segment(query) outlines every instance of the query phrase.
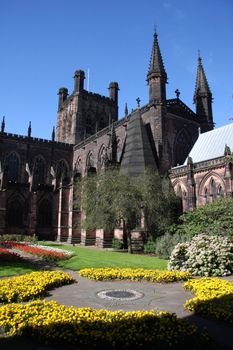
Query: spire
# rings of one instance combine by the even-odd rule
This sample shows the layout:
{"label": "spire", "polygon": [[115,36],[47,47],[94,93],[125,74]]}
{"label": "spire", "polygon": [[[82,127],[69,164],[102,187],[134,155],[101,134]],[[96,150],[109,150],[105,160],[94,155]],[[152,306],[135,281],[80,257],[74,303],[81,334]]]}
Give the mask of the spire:
{"label": "spire", "polygon": [[147,76],[147,80],[148,80],[150,75],[154,73],[158,74],[163,75],[167,83],[167,75],[165,70],[161,53],[159,46],[158,40],[158,36],[156,30],[154,33],[154,39],[153,44],[150,61],[149,68]]}
{"label": "spire", "polygon": [[31,127],[31,121],[29,122],[28,131],[28,137],[31,137],[32,128]]}
{"label": "spire", "polygon": [[52,142],[56,141],[55,140],[55,128],[53,125],[52,134]]}
{"label": "spire", "polygon": [[198,52],[198,66],[197,73],[195,90],[194,97],[194,103],[198,95],[203,94],[207,95],[205,94],[207,94],[212,96],[207,79],[205,73],[202,63],[202,59],[200,56],[200,52]]}
{"label": "spire", "polygon": [[125,111],[125,117],[128,116],[128,107],[126,102],[125,104],[125,108],[124,113]]}
{"label": "spire", "polygon": [[202,118],[201,131],[201,132],[205,132],[213,129],[214,123],[213,124],[212,107],[212,96],[202,63],[202,59],[200,56],[200,52],[198,52],[198,64],[196,82],[195,90],[194,95],[194,102],[196,106],[196,114],[200,117]]}
{"label": "spire", "polygon": [[4,115],[2,120],[1,127],[1,132],[4,133],[5,127],[5,117]]}
{"label": "spire", "polygon": [[162,57],[159,46],[157,32],[154,32],[154,37],[152,50],[151,55],[149,68],[147,76],[147,80],[149,87],[149,102],[152,103],[161,104],[165,103],[166,99],[166,91],[167,75],[164,66]]}

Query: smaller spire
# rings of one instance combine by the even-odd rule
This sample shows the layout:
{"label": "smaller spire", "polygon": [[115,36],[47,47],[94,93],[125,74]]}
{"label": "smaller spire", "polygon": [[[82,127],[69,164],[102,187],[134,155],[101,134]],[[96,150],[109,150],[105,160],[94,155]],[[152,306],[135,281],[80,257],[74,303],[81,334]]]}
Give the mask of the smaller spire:
{"label": "smaller spire", "polygon": [[31,137],[32,128],[31,127],[31,121],[29,122],[28,131],[28,137]]}
{"label": "smaller spire", "polygon": [[205,73],[202,63],[202,59],[200,55],[200,50],[198,50],[198,66],[197,73],[195,90],[194,97],[194,102],[196,98],[196,97],[201,94],[205,94],[212,95],[210,90],[209,86]]}
{"label": "smaller spire", "polygon": [[5,127],[5,117],[4,115],[2,120],[1,127],[1,132],[4,133]]}
{"label": "smaller spire", "polygon": [[55,128],[53,125],[52,134],[52,142],[56,141],[55,140]]}
{"label": "smaller spire", "polygon": [[140,108],[140,103],[141,101],[139,97],[136,99],[137,104],[137,108]]}
{"label": "smaller spire", "polygon": [[126,102],[125,104],[125,108],[124,113],[125,111],[125,117],[129,116],[128,115],[128,107]]}

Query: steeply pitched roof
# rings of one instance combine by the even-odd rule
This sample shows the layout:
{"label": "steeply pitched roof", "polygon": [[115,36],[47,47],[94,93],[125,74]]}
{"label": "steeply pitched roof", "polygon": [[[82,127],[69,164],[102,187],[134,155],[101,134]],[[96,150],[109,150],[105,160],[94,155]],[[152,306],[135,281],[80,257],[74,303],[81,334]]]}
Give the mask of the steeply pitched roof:
{"label": "steeply pitched roof", "polygon": [[128,122],[127,131],[127,135],[125,143],[125,147],[123,157],[121,164],[121,171],[126,174],[131,176],[135,176],[143,174],[147,168],[157,169],[157,167],[154,156],[146,129],[141,117],[139,110],[136,110],[132,115]]}
{"label": "steeply pitched roof", "polygon": [[167,75],[165,70],[162,57],[159,46],[158,40],[158,36],[156,32],[154,34],[154,38],[152,50],[151,55],[149,68],[147,77],[148,76],[154,73],[158,73],[165,76],[166,80],[167,79]]}
{"label": "steeply pitched roof", "polygon": [[[233,123],[228,125],[200,134],[189,155],[192,159],[194,163],[212,159],[220,157],[224,155],[225,144],[233,151]],[[187,158],[184,164],[185,166],[187,163]]]}

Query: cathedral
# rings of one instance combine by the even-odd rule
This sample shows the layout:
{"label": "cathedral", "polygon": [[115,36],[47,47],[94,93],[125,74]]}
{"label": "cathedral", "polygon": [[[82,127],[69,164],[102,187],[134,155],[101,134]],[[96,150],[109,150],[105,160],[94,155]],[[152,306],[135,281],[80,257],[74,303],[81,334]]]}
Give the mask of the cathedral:
{"label": "cathedral", "polygon": [[81,228],[82,213],[73,206],[75,180],[90,173],[98,173],[110,165],[118,165],[122,172],[131,176],[141,175],[147,167],[165,175],[170,170],[177,193],[185,187],[187,193],[186,209],[194,207],[193,184],[188,191],[188,184],[178,187],[177,176],[187,177],[187,169],[193,166],[190,160],[185,169],[186,173],[179,168],[185,161],[200,134],[208,134],[213,129],[212,98],[200,56],[198,60],[196,83],[194,94],[195,113],[179,98],[180,92],[176,90],[176,98],[167,99],[166,94],[167,75],[160,50],[157,33],[154,33],[152,49],[147,76],[148,90],[148,103],[142,107],[138,98],[137,107],[129,113],[126,105],[124,118],[118,119],[118,95],[119,87],[117,82],[110,82],[108,96],[102,96],[84,89],[85,72],[78,69],[74,74],[74,89],[69,93],[66,87],[60,88],[58,94],[58,107],[56,133],[53,129],[51,141],[33,137],[30,124],[26,136],[18,135],[6,132],[4,118],[1,126],[0,143],[0,233],[36,234],[41,239],[45,239],[103,247],[111,246],[112,237],[121,237],[122,231],[120,227],[111,233],[102,230],[86,231]]}

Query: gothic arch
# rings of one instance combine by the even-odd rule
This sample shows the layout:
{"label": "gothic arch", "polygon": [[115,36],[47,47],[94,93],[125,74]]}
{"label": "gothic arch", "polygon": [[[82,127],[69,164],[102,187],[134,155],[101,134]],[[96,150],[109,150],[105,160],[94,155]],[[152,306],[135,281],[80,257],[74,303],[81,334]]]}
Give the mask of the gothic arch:
{"label": "gothic arch", "polygon": [[181,203],[180,204],[181,206],[180,211],[183,212],[188,210],[187,204],[188,192],[186,185],[181,181],[179,180],[175,180],[173,183],[173,187],[177,197],[180,198]]}
{"label": "gothic arch", "polygon": [[68,185],[70,181],[69,171],[69,167],[67,161],[63,159],[57,163],[56,172],[56,183],[58,187],[62,182],[62,185]]}
{"label": "gothic arch", "polygon": [[24,226],[25,210],[25,199],[22,195],[18,194],[13,194],[12,196],[8,198],[6,205],[6,226],[9,227],[21,228]]}
{"label": "gothic arch", "polygon": [[94,152],[90,151],[87,156],[86,161],[86,172],[89,173],[96,173],[96,168],[95,166],[93,153]]}
{"label": "gothic arch", "polygon": [[46,183],[46,162],[43,156],[39,155],[35,157],[33,164],[33,188],[37,188]]}
{"label": "gothic arch", "polygon": [[178,132],[175,139],[174,145],[173,160],[174,158],[173,165],[176,166],[177,164],[182,165],[187,157],[191,147],[192,143],[192,139],[190,134],[184,128],[179,131]]}
{"label": "gothic arch", "polygon": [[20,177],[20,157],[18,153],[14,151],[7,156],[5,160],[5,164],[4,168],[5,178],[7,182],[11,182],[15,183],[19,181]]}
{"label": "gothic arch", "polygon": [[199,198],[204,197],[205,199],[208,192],[208,196],[210,196],[214,198],[214,200],[217,196],[217,187],[218,189],[220,185],[224,194],[225,192],[225,184],[222,178],[216,172],[210,171],[203,177],[200,183],[198,190],[198,196]]}
{"label": "gothic arch", "polygon": [[107,148],[105,145],[106,144],[102,144],[99,150],[98,155],[98,163],[100,168],[103,168],[105,165],[108,159]]}

